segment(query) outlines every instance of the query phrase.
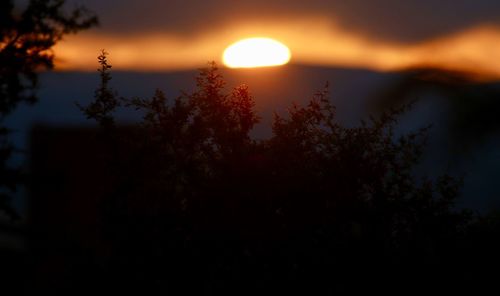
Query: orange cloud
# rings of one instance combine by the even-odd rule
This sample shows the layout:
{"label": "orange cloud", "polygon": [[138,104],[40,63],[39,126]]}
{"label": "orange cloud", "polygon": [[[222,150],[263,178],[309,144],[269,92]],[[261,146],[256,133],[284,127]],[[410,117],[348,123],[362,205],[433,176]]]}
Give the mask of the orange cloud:
{"label": "orange cloud", "polygon": [[96,66],[96,56],[102,47],[112,54],[110,58],[115,67],[122,70],[157,71],[196,68],[203,66],[210,60],[221,62],[222,53],[227,46],[240,39],[252,37],[269,37],[281,41],[290,48],[293,56],[292,63],[330,66],[359,67],[383,71],[389,71],[421,66],[429,66],[452,70],[466,71],[478,74],[487,79],[500,79],[500,28],[496,27],[480,26],[455,34],[416,44],[408,45],[386,42],[352,33],[340,27],[330,20],[322,18],[311,18],[282,23],[267,22],[234,24],[230,27],[200,33],[197,37],[181,38],[166,34],[153,34],[142,36],[110,36],[91,32],[71,37],[57,45],[55,50],[58,58],[56,62],[58,69],[69,70],[94,70]]}

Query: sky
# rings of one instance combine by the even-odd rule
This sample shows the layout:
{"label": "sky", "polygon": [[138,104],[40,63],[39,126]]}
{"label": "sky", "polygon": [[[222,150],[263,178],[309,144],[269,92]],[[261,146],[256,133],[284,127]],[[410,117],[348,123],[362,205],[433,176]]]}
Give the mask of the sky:
{"label": "sky", "polygon": [[[176,90],[191,90],[194,86],[195,69],[206,66],[207,61],[214,60],[220,64],[224,49],[238,40],[249,37],[269,37],[281,41],[291,49],[293,65],[246,71],[226,69],[231,85],[242,83],[248,84],[256,100],[256,106],[265,126],[256,132],[267,135],[263,128],[269,128],[274,111],[283,111],[293,102],[307,99],[327,81],[331,82],[333,98],[341,117],[357,121],[359,109],[381,89],[392,86],[392,81],[399,81],[400,74],[391,71],[414,67],[435,67],[451,70],[469,71],[486,80],[500,80],[500,1],[478,0],[433,1],[425,0],[359,0],[339,1],[311,0],[307,1],[229,0],[126,0],[114,1],[92,0],[67,0],[69,8],[78,4],[83,4],[98,15],[101,23],[99,27],[67,37],[55,47],[57,72],[42,74],[40,101],[35,107],[23,106],[11,118],[10,124],[15,132],[12,139],[19,147],[26,147],[32,125],[78,126],[88,122],[75,106],[74,101],[84,104],[89,102],[98,83],[97,56],[103,48],[111,54],[109,58],[114,70],[125,70],[113,73],[113,85],[126,97],[148,97],[158,86],[171,97]],[[475,208],[488,208],[493,204],[498,205],[499,192],[485,192],[484,188],[495,189],[499,171],[500,155],[495,142],[482,144],[472,157],[464,157],[468,163],[454,163],[455,171],[469,171],[464,189],[465,196],[474,197],[476,192],[482,191],[484,196],[481,201],[473,201]],[[410,125],[431,123],[445,126],[449,100],[443,107],[442,102],[424,93],[424,100],[430,101],[426,108],[410,113]],[[431,154],[430,166],[438,173],[444,172],[440,166],[447,167],[449,162],[445,157],[449,151],[439,151]],[[433,129],[435,138],[443,141],[446,127]],[[447,150],[446,143],[434,142],[431,146]],[[479,106],[472,103],[465,107],[476,111]]]}
{"label": "sky", "polygon": [[287,45],[292,53],[292,62],[298,64],[363,68],[386,71],[425,66],[473,72],[486,79],[500,79],[500,1],[484,0],[408,0],[404,1],[392,0],[353,0],[349,1],[331,0],[288,1],[254,0],[231,1],[227,0],[204,1],[200,0],[123,0],[119,1],[83,0],[69,0],[68,7],[83,5],[98,14],[101,26],[68,38],[56,47],[58,69],[69,70],[94,70],[95,57],[103,48],[110,52],[115,68],[129,70],[156,71],[197,68],[212,60],[220,62],[224,48],[241,39],[251,37],[266,37],[273,38]]}

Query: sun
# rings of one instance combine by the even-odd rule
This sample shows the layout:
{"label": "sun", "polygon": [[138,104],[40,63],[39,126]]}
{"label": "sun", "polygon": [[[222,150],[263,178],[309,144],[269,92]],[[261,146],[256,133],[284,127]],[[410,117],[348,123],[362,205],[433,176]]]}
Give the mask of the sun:
{"label": "sun", "polygon": [[245,68],[264,67],[284,65],[290,61],[291,55],[289,48],[282,43],[273,39],[260,37],[258,38],[250,38],[241,40],[233,44],[226,48],[223,54],[223,63],[230,68]]}

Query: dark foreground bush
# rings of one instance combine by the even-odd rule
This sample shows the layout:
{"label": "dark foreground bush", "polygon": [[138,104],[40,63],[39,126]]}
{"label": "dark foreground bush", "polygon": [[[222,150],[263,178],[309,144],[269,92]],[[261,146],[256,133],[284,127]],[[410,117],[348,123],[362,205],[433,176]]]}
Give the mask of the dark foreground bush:
{"label": "dark foreground bush", "polygon": [[[454,211],[453,204],[458,194],[459,182],[448,175],[434,180],[415,180],[412,171],[422,152],[426,129],[401,136],[394,135],[397,118],[406,108],[391,110],[354,128],[344,127],[336,121],[335,108],[329,101],[327,89],[316,94],[306,106],[292,106],[287,117],[275,116],[272,138],[260,141],[253,140],[248,134],[258,121],[248,87],[240,86],[227,93],[215,63],[200,72],[195,92],[170,100],[159,90],[152,98],[120,98],[109,86],[110,68],[104,53],[100,57],[101,84],[92,103],[82,109],[86,116],[97,121],[101,127],[95,138],[99,148],[94,156],[94,163],[99,163],[99,186],[89,183],[93,197],[99,200],[96,220],[99,248],[88,248],[76,243],[65,250],[74,258],[74,267],[61,287],[79,291],[98,288],[102,291],[147,293],[252,295],[266,293],[332,294],[336,292],[446,292],[470,289],[477,292],[476,283],[488,284],[486,278],[472,274],[480,265],[475,259],[480,249],[471,237],[495,237],[473,229],[474,220],[469,213]],[[113,113],[118,107],[132,108],[143,114],[143,120],[134,127],[116,127]]]}

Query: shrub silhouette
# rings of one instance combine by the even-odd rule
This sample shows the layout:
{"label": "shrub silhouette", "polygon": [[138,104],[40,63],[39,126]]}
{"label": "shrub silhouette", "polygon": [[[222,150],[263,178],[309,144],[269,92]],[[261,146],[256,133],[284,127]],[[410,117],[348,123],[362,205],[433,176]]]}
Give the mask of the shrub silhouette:
{"label": "shrub silhouette", "polygon": [[[435,180],[414,180],[412,170],[421,155],[427,128],[397,137],[394,131],[398,118],[409,106],[390,110],[353,128],[344,127],[336,121],[335,108],[329,101],[328,87],[316,94],[306,106],[292,106],[287,117],[275,116],[272,138],[255,142],[248,134],[258,120],[248,88],[241,85],[228,94],[215,62],[199,72],[197,90],[171,101],[160,90],[151,98],[121,98],[108,86],[110,66],[103,51],[100,57],[101,85],[92,104],[81,108],[85,115],[101,124],[102,156],[107,161],[110,189],[103,194],[102,217],[103,239],[111,248],[111,263],[105,267],[113,270],[117,282],[127,278],[127,288],[193,292],[208,294],[235,291],[239,294],[249,294],[267,287],[277,293],[294,292],[312,293],[355,290],[363,291],[407,289],[408,285],[425,290],[434,284],[447,289],[457,275],[453,270],[459,240],[463,238],[471,216],[466,212],[453,211],[453,204],[458,194],[460,181],[445,175]],[[143,121],[126,131],[114,125],[113,113],[118,106],[133,108],[143,113]]]}

